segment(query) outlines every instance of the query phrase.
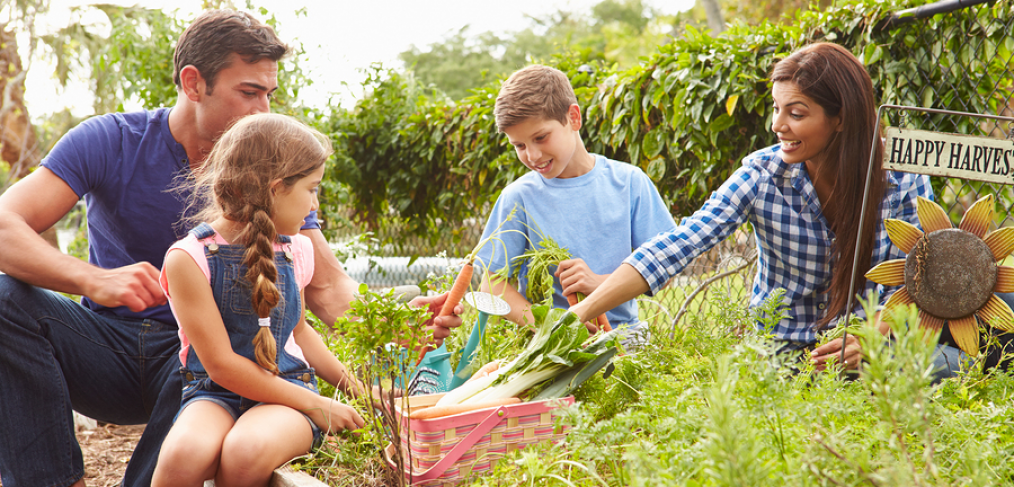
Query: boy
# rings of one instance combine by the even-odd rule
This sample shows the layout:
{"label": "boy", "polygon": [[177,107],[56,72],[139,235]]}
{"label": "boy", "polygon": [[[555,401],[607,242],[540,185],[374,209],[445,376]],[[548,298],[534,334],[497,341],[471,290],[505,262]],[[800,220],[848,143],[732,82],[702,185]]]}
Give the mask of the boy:
{"label": "boy", "polygon": [[[675,223],[651,180],[637,167],[587,152],[579,132],[582,125],[581,111],[568,78],[559,70],[545,66],[533,65],[516,72],[504,82],[497,98],[494,113],[498,131],[506,134],[522,163],[532,171],[506,187],[493,208],[482,238],[487,238],[502,223],[498,234],[477,255],[488,274],[516,264],[512,260],[548,237],[570,252],[572,258],[561,262],[555,271],[553,307],[568,308],[567,296],[574,293],[590,294],[636,247],[658,234],[675,228]],[[500,280],[482,278],[482,289],[501,296],[512,306],[507,318],[519,324],[533,324],[531,304],[524,296],[527,268],[522,270],[518,289]],[[608,311],[607,316],[612,327],[627,325],[624,346],[637,348],[647,342],[648,326],[639,322],[636,303],[632,300]],[[511,221],[503,222],[516,206],[517,210]],[[590,331],[596,331],[595,325],[588,324]]]}

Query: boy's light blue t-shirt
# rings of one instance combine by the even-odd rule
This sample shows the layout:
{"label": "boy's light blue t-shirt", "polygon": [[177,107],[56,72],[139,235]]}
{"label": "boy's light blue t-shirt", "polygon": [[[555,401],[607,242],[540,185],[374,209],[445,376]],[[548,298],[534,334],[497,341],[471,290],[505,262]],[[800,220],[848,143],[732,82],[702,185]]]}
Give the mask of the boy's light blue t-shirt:
{"label": "boy's light blue t-shirt", "polygon": [[[487,222],[482,238],[486,240],[517,205],[515,216],[500,227],[500,233],[481,248],[477,257],[492,273],[503,268],[508,262],[541,242],[539,231],[570,252],[572,258],[582,258],[596,274],[611,274],[633,250],[659,233],[674,230],[676,224],[650,178],[636,166],[611,160],[594,154],[596,166],[588,173],[575,178],[547,179],[534,172],[529,172],[505,188],[496,203]],[[607,317],[613,325],[637,322],[637,307],[633,300],[608,311]],[[565,309],[569,307],[558,279],[554,279],[554,306]],[[527,283],[527,269],[522,268],[519,290],[524,294]]]}

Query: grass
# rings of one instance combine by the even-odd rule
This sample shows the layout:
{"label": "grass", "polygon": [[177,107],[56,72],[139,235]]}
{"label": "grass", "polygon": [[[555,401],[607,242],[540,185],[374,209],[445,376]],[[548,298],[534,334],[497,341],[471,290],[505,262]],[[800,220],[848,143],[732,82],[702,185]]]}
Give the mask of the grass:
{"label": "grass", "polygon": [[[640,306],[653,325],[653,346],[637,354],[618,357],[615,371],[607,380],[598,375],[576,392],[577,404],[566,411],[565,420],[572,427],[565,442],[526,448],[501,459],[490,474],[474,480],[473,485],[496,486],[533,485],[590,486],[684,485],[689,486],[892,486],[896,485],[969,486],[1014,485],[1014,411],[1009,406],[1014,398],[1014,376],[971,368],[958,377],[931,386],[927,364],[932,350],[927,340],[903,320],[895,324],[896,340],[890,347],[876,335],[863,344],[870,357],[860,380],[849,381],[833,373],[814,373],[806,364],[775,354],[773,341],[757,332],[741,300],[729,299],[716,287],[671,335],[666,315],[653,304]],[[371,444],[347,433],[324,447],[302,465],[335,486],[382,485],[388,481],[379,452],[383,445]],[[513,326],[491,318],[480,362],[513,353],[526,337]],[[467,330],[460,330],[449,340],[449,346],[462,343]],[[342,360],[354,363],[339,343],[331,343]],[[465,324],[475,321],[466,314]]]}

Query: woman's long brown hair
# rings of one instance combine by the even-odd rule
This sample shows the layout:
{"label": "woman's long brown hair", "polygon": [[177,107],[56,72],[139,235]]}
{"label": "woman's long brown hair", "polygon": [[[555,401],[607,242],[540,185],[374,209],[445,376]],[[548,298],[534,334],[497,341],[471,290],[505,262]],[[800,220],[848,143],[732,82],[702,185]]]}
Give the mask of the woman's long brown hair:
{"label": "woman's long brown hair", "polygon": [[[774,82],[794,82],[800,91],[821,106],[828,117],[840,117],[841,129],[825,148],[823,164],[818,175],[810,175],[814,178],[833,178],[832,193],[828,201],[823,201],[825,217],[830,213],[829,224],[836,237],[831,249],[834,268],[828,289],[829,303],[825,315],[815,325],[819,328],[845,312],[848,305],[850,284],[854,284],[854,292],[861,293],[866,283],[865,274],[870,268],[880,206],[886,189],[886,176],[882,168],[883,146],[880,134],[875,133],[877,113],[875,95],[871,79],[863,65],[846,48],[830,43],[817,43],[802,48],[775,65],[770,79]],[[864,220],[860,223],[871,148],[873,152],[872,175]],[[864,237],[859,247],[855,282],[850,282],[860,228]]]}
{"label": "woman's long brown hair", "polygon": [[[332,152],[329,140],[323,135],[291,117],[274,114],[259,114],[244,117],[222,135],[209,155],[206,164],[198,174],[195,189],[196,201],[205,203],[204,209],[196,216],[196,221],[212,221],[220,217],[245,224],[233,243],[246,247],[243,263],[247,266],[246,278],[252,285],[252,307],[260,318],[269,318],[272,309],[279,303],[281,296],[276,286],[278,272],[275,265],[273,245],[278,237],[272,218],[274,211],[274,199],[270,184],[279,180],[287,191],[299,180],[311,174],[323,165]],[[261,327],[254,340],[257,363],[274,374],[278,372],[276,361],[277,348],[269,327]]]}

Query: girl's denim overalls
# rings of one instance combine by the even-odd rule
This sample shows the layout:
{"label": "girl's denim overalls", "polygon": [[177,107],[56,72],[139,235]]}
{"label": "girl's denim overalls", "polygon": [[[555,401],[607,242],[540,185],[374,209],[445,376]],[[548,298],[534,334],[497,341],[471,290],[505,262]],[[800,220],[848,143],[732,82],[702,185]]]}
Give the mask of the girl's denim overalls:
{"label": "girl's denim overalls", "polygon": [[[252,307],[252,286],[245,277],[247,267],[242,264],[245,247],[237,245],[219,245],[213,242],[214,229],[205,222],[189,232],[204,243],[213,295],[235,352],[255,362],[253,339],[259,330],[258,317]],[[275,253],[275,262],[278,272],[276,286],[282,297],[270,314],[272,334],[276,342],[279,377],[318,393],[314,370],[301,360],[289,354],[283,347],[299,321],[302,311],[299,288],[295,276],[289,236],[279,235],[284,251]],[[194,348],[190,347],[187,352],[186,360],[181,368],[183,387],[181,409],[194,400],[210,400],[222,406],[236,418],[259,403],[231,392],[210,380]],[[311,421],[315,445],[321,437],[318,427]]]}

